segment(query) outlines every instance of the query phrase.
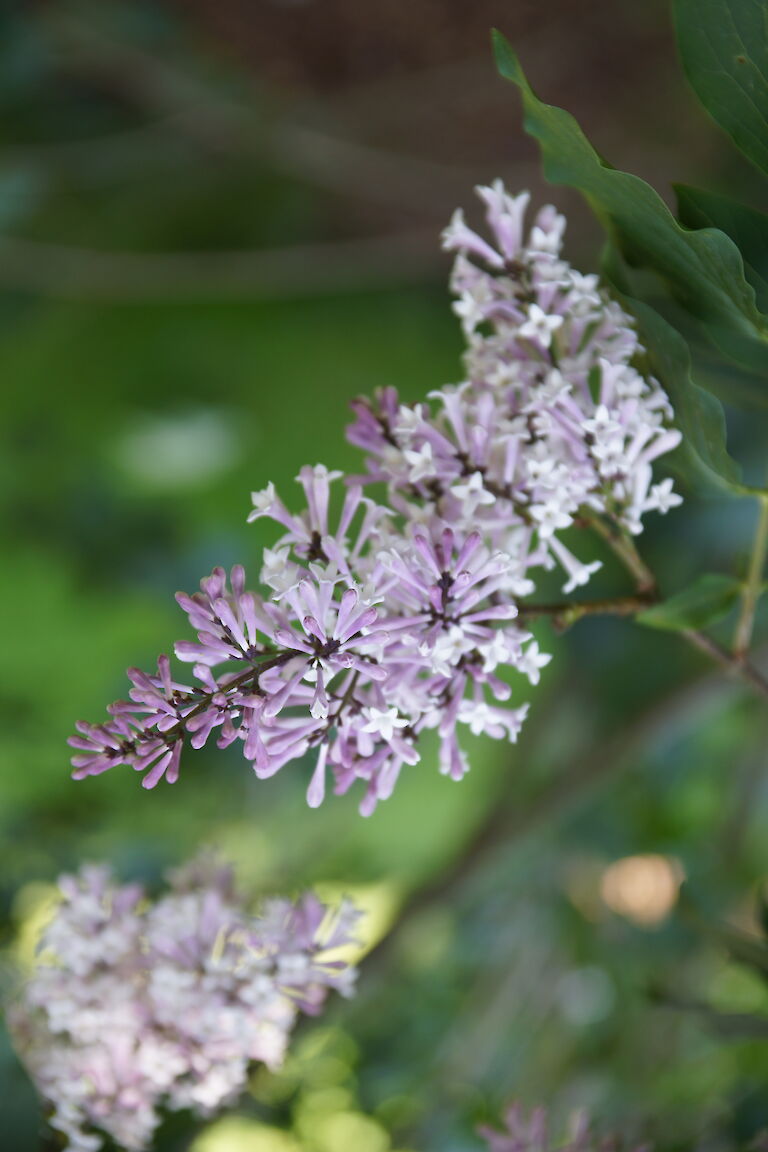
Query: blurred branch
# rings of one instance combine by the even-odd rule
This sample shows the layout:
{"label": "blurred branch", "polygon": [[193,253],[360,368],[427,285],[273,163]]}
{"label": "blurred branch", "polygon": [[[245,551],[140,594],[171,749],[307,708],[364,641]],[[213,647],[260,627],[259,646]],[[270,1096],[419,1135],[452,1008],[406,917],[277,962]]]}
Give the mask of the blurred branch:
{"label": "blurred branch", "polygon": [[697,648],[716,662],[733,677],[742,680],[764,697],[768,697],[768,680],[750,663],[732,654],[720,644],[708,635],[698,630],[687,630],[680,633],[691,645]]}
{"label": "blurred branch", "polygon": [[632,538],[625,529],[605,522],[600,516],[594,515],[589,517],[587,522],[608,545],[635,581],[638,593],[647,594],[655,592],[657,585],[655,576],[640,556]]}
{"label": "blurred branch", "polygon": [[518,605],[518,619],[525,620],[549,617],[556,629],[566,629],[587,615],[607,615],[632,616],[647,609],[656,599],[654,593],[650,593],[600,599],[584,602],[565,602],[545,604],[527,603]]}
{"label": "blurred branch", "polygon": [[650,990],[653,999],[659,1006],[694,1013],[699,1016],[715,1031],[726,1039],[744,1039],[749,1038],[768,1039],[768,1017],[747,1013],[722,1011],[700,1000],[682,995],[668,992],[664,989],[654,988]]}
{"label": "blurred branch", "polygon": [[[111,168],[123,170],[139,162],[145,165],[149,156],[154,164],[177,163],[180,149],[171,147],[176,122],[171,116],[135,126],[97,135],[19,144],[9,144],[2,149],[5,164],[51,169],[98,171]],[[189,153],[192,147],[186,140],[182,145]]]}
{"label": "blurred branch", "polygon": [[405,902],[400,918],[391,932],[369,954],[367,966],[375,971],[386,965],[403,930],[427,908],[468,885],[478,874],[490,866],[498,855],[523,841],[616,774],[634,755],[682,714],[706,708],[709,701],[722,697],[729,687],[719,674],[711,672],[651,705],[627,727],[620,725],[617,731],[579,756],[575,763],[561,773],[524,807],[505,798],[492,805],[486,816],[449,865],[434,879],[415,892]]}
{"label": "blurred branch", "polygon": [[393,204],[428,218],[445,215],[476,179],[475,171],[401,154],[331,135],[280,117],[261,117],[245,104],[213,90],[198,79],[135,46],[111,41],[84,24],[48,13],[44,22],[61,54],[58,62],[65,70],[93,79],[132,104],[166,120],[171,116],[177,127],[213,153],[252,154],[291,175],[345,195],[358,196],[375,203]]}
{"label": "blurred branch", "polygon": [[722,860],[732,866],[735,859],[740,860],[743,856],[747,831],[754,816],[760,809],[760,794],[766,766],[766,746],[768,742],[768,717],[761,712],[755,735],[743,754],[736,763],[732,794],[724,806],[722,825],[718,836]]}
{"label": "blurred branch", "polygon": [[122,300],[186,296],[206,297],[244,293],[252,297],[271,299],[340,292],[429,280],[439,268],[440,255],[436,237],[430,229],[398,234],[269,250],[159,253],[104,252],[0,236],[0,284],[13,289],[27,290],[53,297],[94,297]]}
{"label": "blurred branch", "polygon": [[[768,681],[758,669],[746,659],[746,653],[730,652],[717,641],[702,631],[694,629],[685,629],[678,633],[690,644],[716,662],[734,678],[740,679],[764,697],[768,698]],[[656,594],[657,584],[656,577],[641,557],[633,540],[625,531],[618,531],[595,516],[588,521],[614,553],[634,580],[639,596],[652,596]],[[760,582],[758,578],[755,594],[757,597]],[[768,536],[764,545],[768,547]],[[768,534],[768,520],[765,529]]]}
{"label": "blurred branch", "polygon": [[762,588],[762,576],[768,552],[768,497],[758,497],[759,509],[758,520],[750,560],[749,568],[743,594],[742,607],[735,631],[733,648],[735,656],[741,660],[745,657],[751,642],[756,609]]}

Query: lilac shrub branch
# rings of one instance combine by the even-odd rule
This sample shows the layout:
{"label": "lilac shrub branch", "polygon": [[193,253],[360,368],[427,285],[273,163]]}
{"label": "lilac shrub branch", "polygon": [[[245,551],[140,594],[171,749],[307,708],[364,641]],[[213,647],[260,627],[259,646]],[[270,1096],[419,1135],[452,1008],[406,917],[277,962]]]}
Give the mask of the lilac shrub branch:
{"label": "lilac shrub branch", "polygon": [[[700,629],[685,629],[678,634],[687,642],[723,668],[731,676],[741,680],[761,696],[768,698],[768,679],[746,658],[759,594],[760,577],[756,573],[762,573],[764,562],[764,548],[768,547],[768,533],[763,540],[763,534],[768,532],[768,516],[763,524],[762,508],[755,544],[736,633],[737,641],[732,652]],[[639,598],[648,597],[652,603],[658,596],[655,577],[643,560],[632,539],[621,539],[595,521],[594,525],[613,550],[635,581]]]}
{"label": "lilac shrub branch", "polygon": [[758,518],[742,600],[742,605],[734,636],[733,649],[735,658],[743,660],[750,647],[756,611],[762,588],[763,573],[768,553],[768,497],[760,496],[758,500]]}
{"label": "lilac shrub branch", "polygon": [[[176,597],[198,637],[174,648],[192,675],[177,680],[165,655],[152,675],[131,668],[129,699],[112,705],[105,724],[78,724],[73,765],[78,779],[124,764],[144,773],[144,787],[177,780],[182,746],[239,744],[258,777],[266,778],[310,754],[314,762],[306,799],[319,806],[330,782],[338,795],[361,781],[363,815],[391,794],[402,768],[418,763],[422,733],[437,731],[441,773],[460,780],[469,766],[459,738],[462,731],[515,741],[529,706],[515,697],[521,684],[536,685],[548,660],[525,623],[545,614],[560,628],[596,611],[634,614],[655,595],[655,583],[632,542],[649,511],[665,512],[681,502],[668,479],[654,481],[654,461],[680,443],[668,399],[659,384],[636,368],[642,351],[631,319],[602,289],[597,278],[576,272],[560,255],[565,221],[551,206],[541,210],[526,230],[527,193],[513,198],[499,184],[479,189],[491,241],[469,228],[458,211],[443,236],[445,249],[456,253],[451,283],[467,346],[463,381],[431,392],[426,403],[405,404],[392,386],[356,403],[348,438],[365,454],[361,474],[345,478],[319,464],[299,471],[304,508],[294,513],[271,485],[253,494],[250,519],[275,522],[281,537],[264,551],[258,590],[248,588],[243,568],[215,569],[196,594]],[[587,584],[601,563],[577,555],[597,528],[636,578],[636,595],[600,601],[537,605],[532,599],[542,572],[560,571],[565,597]]]}

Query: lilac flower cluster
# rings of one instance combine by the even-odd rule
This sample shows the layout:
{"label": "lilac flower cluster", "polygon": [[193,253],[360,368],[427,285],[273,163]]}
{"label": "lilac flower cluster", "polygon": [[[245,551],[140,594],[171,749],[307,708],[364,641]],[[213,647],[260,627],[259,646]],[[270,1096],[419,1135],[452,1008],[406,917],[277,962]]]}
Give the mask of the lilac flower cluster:
{"label": "lilac flower cluster", "polygon": [[680,444],[681,434],[667,425],[673,411],[658,382],[644,378],[632,363],[641,350],[631,318],[600,289],[597,277],[578,274],[560,256],[565,220],[551,207],[542,208],[527,235],[523,227],[529,194],[510,197],[500,183],[478,189],[495,243],[490,244],[467,226],[459,210],[443,235],[445,249],[457,252],[452,275],[455,304],[467,341],[465,381],[429,394],[434,405],[402,406],[394,388],[384,390],[373,404],[361,400],[350,438],[366,452],[369,477],[387,483],[390,503],[408,522],[425,522],[438,515],[458,532],[479,529],[487,543],[512,557],[508,586],[516,597],[533,592],[535,569],[558,566],[564,571],[566,594],[586,583],[598,564],[578,561],[559,537],[562,532],[599,514],[633,534],[640,533],[645,512],[665,511],[681,502],[668,479],[652,484],[652,461]]}
{"label": "lilac flower cluster", "polygon": [[[488,1152],[566,1152],[607,1152],[618,1147],[629,1147],[612,1138],[596,1138],[585,1113],[579,1113],[573,1117],[567,1134],[564,1139],[556,1139],[551,1133],[545,1109],[537,1108],[527,1117],[519,1105],[515,1104],[506,1110],[504,1118],[504,1130],[500,1131],[484,1126],[478,1131],[488,1144]],[[635,1152],[648,1152],[648,1146],[636,1146]]]}
{"label": "lilac flower cluster", "polygon": [[[247,589],[244,569],[215,570],[196,594],[177,596],[198,639],[176,645],[176,657],[192,666],[191,685],[177,682],[164,655],[154,676],[132,669],[130,699],[113,705],[106,724],[78,724],[74,775],[79,779],[124,763],[144,773],[144,787],[177,779],[183,742],[199,748],[213,735],[221,749],[237,740],[262,779],[312,752],[315,762],[307,794],[311,806],[322,803],[329,773],[337,795],[363,780],[362,814],[391,794],[403,766],[419,762],[419,738],[427,729],[438,732],[441,772],[457,780],[468,770],[458,733],[463,729],[515,741],[528,706],[507,707],[510,671],[536,684],[548,657],[521,623],[521,602],[535,591],[538,571],[562,568],[566,595],[587,582],[600,563],[580,561],[561,536],[568,529],[589,529],[597,518],[619,532],[638,533],[646,511],[665,511],[680,502],[667,479],[653,484],[652,462],[680,442],[663,389],[632,366],[640,348],[630,318],[600,290],[596,277],[577,274],[560,256],[564,220],[551,208],[542,209],[527,235],[522,226],[528,195],[512,198],[498,185],[480,190],[494,244],[487,243],[457,214],[444,236],[446,248],[457,252],[452,281],[468,345],[465,381],[430,394],[431,404],[404,405],[393,387],[357,404],[349,439],[365,451],[365,474],[347,479],[343,497],[332,502],[337,474],[320,465],[299,472],[306,507],[296,515],[270,485],[254,494],[250,520],[266,518],[280,526],[280,539],[264,551],[260,593]],[[365,494],[371,484],[385,485],[383,504]]]}
{"label": "lilac flower cluster", "polygon": [[236,1100],[243,1090],[252,1061],[275,1067],[282,1061],[298,1012],[318,1013],[330,989],[350,994],[356,971],[333,954],[351,941],[358,913],[346,902],[334,911],[309,894],[294,903],[278,899],[266,902],[257,917],[249,914],[228,870],[203,857],[170,875],[169,891],[151,903],[138,885],[116,885],[106,867],[90,866],[60,880],[61,901],[41,940],[41,958],[9,1016],[14,1041],[41,1095],[52,1108],[51,1125],[66,1137],[69,1152],[94,1152],[102,1146],[102,1133],[130,1152],[148,1148],[163,1109],[188,1109],[203,1117]]}

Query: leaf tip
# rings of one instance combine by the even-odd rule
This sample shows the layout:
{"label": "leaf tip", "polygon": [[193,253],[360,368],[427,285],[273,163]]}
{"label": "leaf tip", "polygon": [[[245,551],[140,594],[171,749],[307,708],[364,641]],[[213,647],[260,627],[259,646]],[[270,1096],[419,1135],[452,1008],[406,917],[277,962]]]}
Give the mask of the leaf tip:
{"label": "leaf tip", "polygon": [[497,70],[501,76],[521,86],[525,85],[525,77],[516,54],[507,38],[497,29],[493,28],[491,32],[493,52]]}

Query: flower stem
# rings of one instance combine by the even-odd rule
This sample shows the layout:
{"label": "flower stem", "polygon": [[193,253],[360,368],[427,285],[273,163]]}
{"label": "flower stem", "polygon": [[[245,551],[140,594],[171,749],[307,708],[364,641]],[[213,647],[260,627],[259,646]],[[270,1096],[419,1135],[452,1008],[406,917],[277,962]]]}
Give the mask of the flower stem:
{"label": "flower stem", "polygon": [[744,587],[741,612],[735,630],[733,646],[733,655],[743,661],[750,646],[754,624],[757,605],[761,591],[762,578],[768,551],[768,497],[762,495],[758,497],[759,507],[759,514],[748,571]]}
{"label": "flower stem", "polygon": [[640,555],[632,537],[622,528],[607,523],[597,516],[590,518],[588,522],[608,545],[617,557],[634,578],[638,593],[652,595],[656,593],[657,583],[655,576]]}
{"label": "flower stem", "polygon": [[[239,687],[250,679],[258,680],[259,675],[269,669],[282,665],[294,656],[302,654],[292,650],[286,650],[263,661],[259,664],[251,664],[247,670],[238,674],[224,684],[211,691],[204,692],[196,706],[178,720],[174,726],[161,734],[164,740],[170,745],[184,733],[189,720],[206,710],[211,704],[215,696]],[[154,731],[150,731],[150,736],[155,735]]]}
{"label": "flower stem", "polygon": [[703,632],[695,630],[687,630],[680,633],[687,641],[718,663],[732,675],[743,680],[768,699],[768,680],[751,664],[744,658],[730,652],[716,641]]}
{"label": "flower stem", "polygon": [[[746,660],[744,653],[729,651],[705,633],[694,629],[687,629],[679,633],[687,642],[704,653],[734,676],[742,680],[763,696],[768,698],[768,680],[751,664]],[[639,554],[633,540],[626,534],[618,534],[602,521],[595,518],[588,521],[609,545],[635,580],[638,597],[644,596],[652,599],[656,596],[657,582],[653,573]],[[757,568],[758,574],[754,582],[754,600],[748,625],[750,637],[754,610],[759,593],[760,580],[768,546],[768,513],[763,514],[765,503],[761,515],[747,586],[750,587],[753,568]]]}
{"label": "flower stem", "polygon": [[598,599],[587,602],[569,602],[538,604],[518,604],[518,618],[524,620],[549,617],[557,629],[566,629],[585,616],[601,614],[606,615],[632,616],[648,608],[656,599],[655,593],[636,593],[638,594],[611,598]]}

